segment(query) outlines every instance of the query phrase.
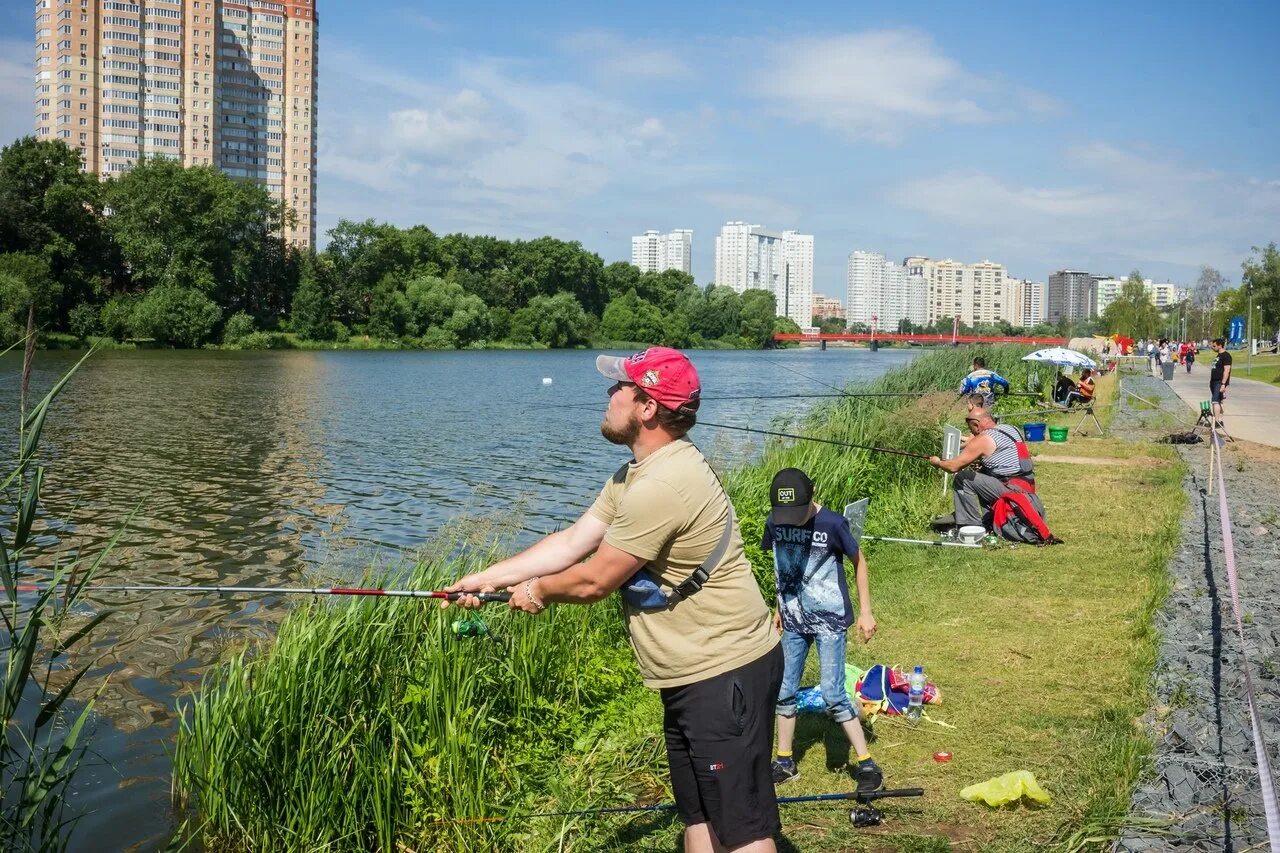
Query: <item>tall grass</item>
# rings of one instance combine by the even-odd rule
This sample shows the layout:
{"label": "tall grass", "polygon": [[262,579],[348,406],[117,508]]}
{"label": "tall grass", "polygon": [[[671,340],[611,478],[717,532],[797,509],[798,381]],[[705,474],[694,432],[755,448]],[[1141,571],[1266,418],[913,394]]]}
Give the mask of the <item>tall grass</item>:
{"label": "tall grass", "polygon": [[[198,833],[238,848],[324,850],[485,849],[523,830],[515,824],[452,821],[537,808],[555,777],[565,774],[565,754],[608,703],[640,685],[614,602],[552,609],[536,620],[493,606],[483,614],[491,632],[485,638],[457,639],[450,628],[459,611],[442,612],[432,603],[398,599],[350,600],[337,603],[322,601],[303,606],[285,621],[273,645],[259,655],[245,649],[211,672],[182,723],[173,762],[177,804],[196,810]],[[414,567],[408,583],[426,589],[491,561],[492,553],[443,548]]]}
{"label": "tall grass", "polygon": [[[94,705],[91,699],[75,714],[65,705],[90,665],[69,674],[63,670],[63,655],[108,615],[104,612],[71,630],[62,617],[74,607],[115,540],[93,560],[58,561],[51,570],[33,571],[31,561],[42,552],[41,544],[33,531],[46,470],[36,462],[39,442],[51,404],[80,365],[83,358],[28,412],[21,413],[17,456],[0,485],[7,506],[0,516],[0,580],[4,597],[0,609],[0,640],[5,658],[0,689],[0,850],[57,850],[66,847],[77,816],[67,813],[65,794],[87,748],[82,732]],[[23,364],[24,392],[32,351],[29,347]],[[40,592],[32,594],[18,589],[40,581]]]}

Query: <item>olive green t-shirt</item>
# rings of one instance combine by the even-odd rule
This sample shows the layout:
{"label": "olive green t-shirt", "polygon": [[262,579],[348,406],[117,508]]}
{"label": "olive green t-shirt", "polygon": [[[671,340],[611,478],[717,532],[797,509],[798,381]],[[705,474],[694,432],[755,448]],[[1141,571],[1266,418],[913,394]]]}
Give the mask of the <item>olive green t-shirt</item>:
{"label": "olive green t-shirt", "polygon": [[[701,452],[688,439],[678,439],[638,462],[625,464],[606,485],[588,512],[610,526],[603,541],[625,552],[648,561],[647,569],[667,592],[686,580],[711,554],[720,541],[728,515],[728,498]],[[624,603],[627,628],[645,685],[652,688],[679,687],[721,674],[761,658],[780,641],[744,551],[741,534],[736,525],[726,554],[700,591],[661,610],[637,610]]]}

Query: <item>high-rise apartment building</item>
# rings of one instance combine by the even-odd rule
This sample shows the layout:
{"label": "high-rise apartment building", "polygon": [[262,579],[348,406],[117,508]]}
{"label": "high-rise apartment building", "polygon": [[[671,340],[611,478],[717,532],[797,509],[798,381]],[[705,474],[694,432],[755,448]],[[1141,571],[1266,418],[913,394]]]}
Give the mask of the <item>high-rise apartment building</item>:
{"label": "high-rise apartment building", "polygon": [[[1144,290],[1157,309],[1165,309],[1175,305],[1190,297],[1190,289],[1169,282],[1157,283],[1148,278],[1143,280]],[[1095,310],[1096,316],[1101,316],[1112,302],[1120,296],[1127,279],[1104,277],[1096,277],[1096,301]]]}
{"label": "high-rise apartment building", "polygon": [[814,260],[814,237],[790,229],[782,233],[783,272],[776,291],[778,316],[788,316],[802,328],[812,327],[813,272]]}
{"label": "high-rise apartment building", "polygon": [[680,270],[688,275],[691,271],[691,256],[692,230],[678,229],[664,234],[654,230],[647,230],[644,234],[632,237],[632,256],[631,263],[643,272],[660,272],[670,269]]}
{"label": "high-rise apartment building", "polygon": [[1010,279],[1015,292],[1016,302],[1014,314],[1016,318],[1010,321],[1013,325],[1028,328],[1046,322],[1045,283],[1028,280]]}
{"label": "high-rise apartment building", "polygon": [[1112,277],[1095,276],[1095,299],[1094,310],[1097,316],[1101,316],[1115,299],[1119,297],[1126,280]]}
{"label": "high-rise apartment building", "polygon": [[910,274],[920,275],[925,281],[928,289],[927,322],[931,324],[938,320],[959,317],[962,323],[973,325],[979,323],[1016,322],[1015,313],[1016,296],[1015,288],[1009,286],[1007,272],[1004,265],[985,260],[971,265],[950,259],[936,260],[921,256],[913,256],[904,259],[903,265]]}
{"label": "high-rise apartment building", "polygon": [[921,275],[888,260],[882,253],[855,251],[848,256],[847,273],[847,300],[846,321],[851,326],[858,323],[883,331],[896,332],[904,319],[917,326],[926,325],[928,293],[926,282]]}
{"label": "high-rise apartment building", "polygon": [[213,166],[232,176],[260,183],[297,215],[283,236],[294,243],[307,246],[315,244],[315,162],[318,36],[314,0],[37,0],[35,7],[36,40],[35,127],[39,139],[60,139],[81,151],[85,169],[105,176],[125,172],[143,157],[166,157],[190,166]]}
{"label": "high-rise apartment building", "polygon": [[764,289],[775,294],[777,316],[788,316],[804,329],[812,325],[813,237],[789,230],[780,234],[767,231],[760,226],[734,220],[722,227],[715,243],[715,284],[730,286],[739,293],[749,289]]}
{"label": "high-rise apartment building", "polygon": [[1088,320],[1095,316],[1097,299],[1097,277],[1083,271],[1059,270],[1049,276],[1047,295],[1047,322],[1056,323],[1063,318],[1069,322]]}

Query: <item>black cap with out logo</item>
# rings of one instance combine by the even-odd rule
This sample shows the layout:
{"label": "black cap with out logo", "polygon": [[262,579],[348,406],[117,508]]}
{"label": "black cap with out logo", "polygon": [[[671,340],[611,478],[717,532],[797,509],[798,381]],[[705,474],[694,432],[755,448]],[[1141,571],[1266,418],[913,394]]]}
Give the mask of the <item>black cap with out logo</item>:
{"label": "black cap with out logo", "polygon": [[773,512],[772,516],[775,523],[790,525],[800,525],[806,522],[813,497],[813,483],[804,472],[796,468],[781,469],[774,477],[770,487],[770,499]]}

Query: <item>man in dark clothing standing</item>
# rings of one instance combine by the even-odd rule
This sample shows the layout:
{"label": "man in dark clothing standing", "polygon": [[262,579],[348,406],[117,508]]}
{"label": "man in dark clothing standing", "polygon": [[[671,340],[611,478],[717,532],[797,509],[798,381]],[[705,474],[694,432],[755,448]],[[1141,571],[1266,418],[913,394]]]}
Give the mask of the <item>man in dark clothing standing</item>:
{"label": "man in dark clothing standing", "polygon": [[1224,338],[1217,338],[1212,341],[1212,349],[1217,354],[1211,370],[1210,383],[1210,393],[1212,410],[1216,427],[1222,428],[1223,409],[1222,405],[1225,395],[1225,388],[1229,385],[1232,367],[1232,355],[1226,351]]}

